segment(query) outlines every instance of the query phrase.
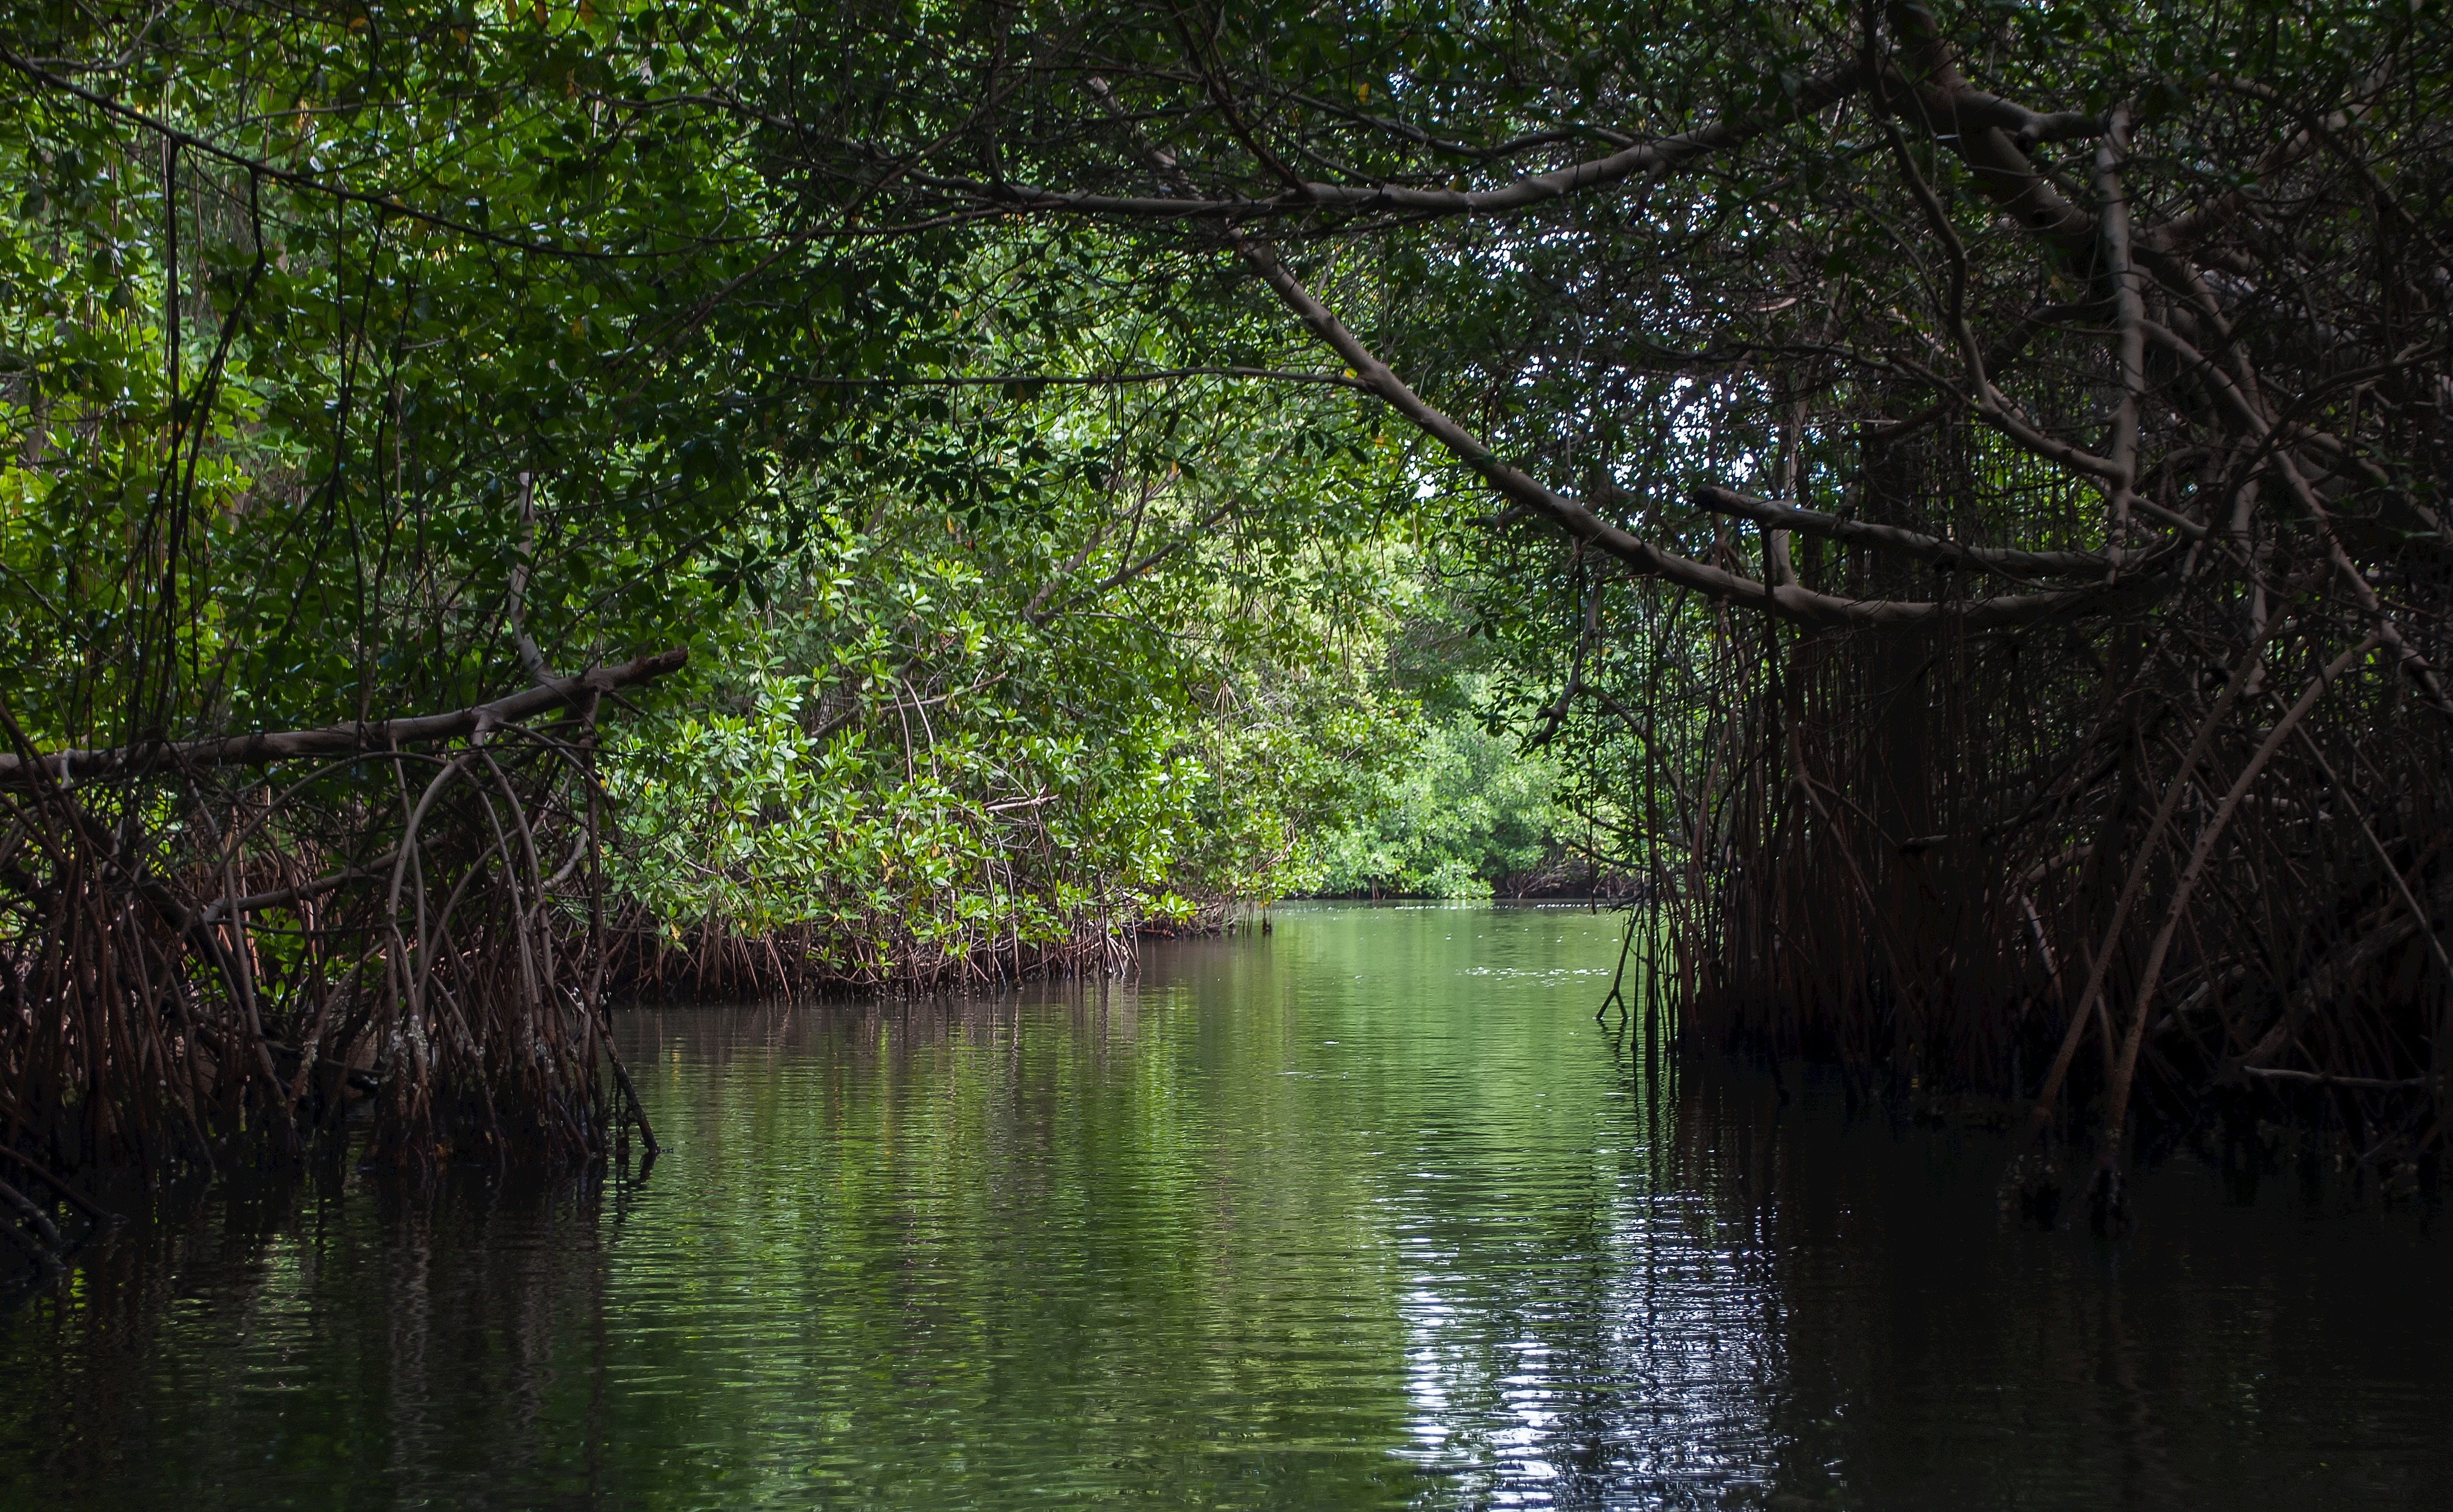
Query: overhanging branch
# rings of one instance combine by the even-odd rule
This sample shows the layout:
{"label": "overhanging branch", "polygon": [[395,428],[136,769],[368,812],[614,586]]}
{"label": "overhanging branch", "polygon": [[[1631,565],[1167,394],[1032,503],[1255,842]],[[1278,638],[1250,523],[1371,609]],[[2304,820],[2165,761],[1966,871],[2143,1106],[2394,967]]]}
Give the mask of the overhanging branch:
{"label": "overhanging branch", "polygon": [[258,766],[305,757],[331,757],[473,735],[519,723],[557,708],[578,706],[591,697],[668,674],[686,664],[688,651],[675,648],[549,682],[496,701],[449,712],[383,721],[179,742],[158,741],[103,749],[74,749],[42,754],[30,761],[18,754],[0,755],[0,783],[30,781],[38,768],[55,782],[83,782],[166,767]]}
{"label": "overhanging branch", "polygon": [[1746,519],[1766,526],[1908,556],[1939,567],[1985,571],[2024,578],[2080,576],[2096,578],[2139,567],[2156,554],[2150,550],[2038,551],[1975,547],[1902,528],[1861,522],[1770,500],[1757,498],[1715,486],[1697,487],[1692,500],[1700,508]]}

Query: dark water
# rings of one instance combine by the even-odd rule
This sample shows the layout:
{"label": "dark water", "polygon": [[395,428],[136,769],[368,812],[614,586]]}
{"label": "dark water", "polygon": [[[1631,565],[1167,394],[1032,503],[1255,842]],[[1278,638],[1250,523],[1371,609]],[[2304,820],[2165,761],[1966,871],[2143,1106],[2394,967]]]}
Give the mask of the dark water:
{"label": "dark water", "polygon": [[2453,1259],[2425,1203],[2392,1204],[2286,1158],[2253,1191],[2184,1156],[2141,1183],[2141,1226],[2120,1242],[2019,1227],[1997,1204],[1998,1138],[1854,1120],[1811,1087],[1785,1109],[1765,1077],[1709,1065],[1661,1078],[1590,1017],[1615,958],[1614,921],[1562,909],[1297,907],[1266,938],[1153,948],[1140,981],[966,1003],[633,1012],[627,1047],[670,1150],[644,1182],[505,1187],[472,1176],[418,1199],[357,1179],[272,1200],[216,1199],[181,1222],[124,1233],[0,1319],[0,1505],[36,1507],[2278,1507],[2453,1506]]}

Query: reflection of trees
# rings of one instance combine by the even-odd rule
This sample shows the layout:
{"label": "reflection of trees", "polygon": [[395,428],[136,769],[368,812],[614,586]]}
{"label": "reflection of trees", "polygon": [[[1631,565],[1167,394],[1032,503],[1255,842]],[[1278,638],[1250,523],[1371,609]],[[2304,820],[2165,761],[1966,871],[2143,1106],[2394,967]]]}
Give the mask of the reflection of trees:
{"label": "reflection of trees", "polygon": [[619,1229],[618,1207],[588,1183],[489,1182],[459,1172],[429,1188],[372,1187],[332,1172],[311,1192],[214,1194],[90,1249],[68,1277],[31,1299],[0,1334],[0,1373],[17,1385],[0,1401],[1,1502],[39,1493],[47,1505],[382,1505],[423,1498],[468,1507],[523,1500],[512,1488],[594,1484],[607,1444],[591,1398],[602,1360],[606,1236]]}
{"label": "reflection of trees", "polygon": [[[1245,1073],[1269,1029],[1246,1017],[1225,1025],[1193,995],[1093,985],[950,1013],[932,1004],[890,1004],[771,1018],[762,1035],[696,1012],[662,1017],[637,1055],[666,1086],[676,1161],[731,1171],[702,1224],[711,1250],[668,1270],[680,1311],[716,1310],[709,1289],[744,1277],[775,1290],[762,1363],[727,1423],[729,1463],[755,1462],[788,1410],[817,1457],[808,1482],[870,1503],[911,1501],[924,1482],[940,1498],[999,1497],[1058,1472],[1130,1492],[1246,1498],[1262,1482],[1299,1505],[1377,1502],[1406,1474],[1385,1457],[1403,1401],[1348,1368],[1354,1357],[1395,1352],[1395,1325],[1370,1278],[1366,1202],[1346,1172],[1309,1169],[1282,1081]],[[1318,1284],[1330,1264],[1366,1279],[1342,1290]],[[645,1245],[625,1251],[623,1270],[654,1263]],[[661,1203],[681,1168],[659,1165]]]}
{"label": "reflection of trees", "polygon": [[[1450,1466],[1471,1503],[1531,1497],[1567,1507],[1613,1503],[1719,1506],[1733,1488],[1771,1484],[1785,1456],[1767,1420],[1785,1367],[1774,1278],[1755,1243],[1732,1168],[1745,1165],[1712,1131],[1694,1138],[1660,1081],[1630,1068],[1609,1123],[1595,1123],[1595,1098],[1566,1099],[1549,1126],[1460,1122],[1445,1152],[1471,1184],[1514,1200],[1485,1209],[1469,1194],[1424,1184],[1406,1195],[1413,1270],[1407,1279],[1408,1361],[1416,1442],[1425,1460]],[[1561,1089],[1557,1065],[1529,1056],[1486,1096],[1498,1099]]]}
{"label": "reflection of trees", "polygon": [[1677,1091],[1680,1160],[1731,1225],[1744,1229],[1769,1296],[1780,1368],[1765,1404],[1785,1485],[1816,1496],[1839,1482],[1847,1504],[1890,1507],[2406,1504],[2453,1470],[2440,1363],[2453,1325],[2436,1281],[2442,1263],[2406,1213],[2333,1212],[2315,1224],[2279,1201],[2253,1207],[2227,1204],[2223,1184],[2191,1166],[2152,1175],[2152,1230],[2115,1243],[2022,1225],[1997,1198],[2007,1145],[1997,1136],[1852,1121],[1814,1090],[1787,1103],[1770,1079],[1705,1063],[1689,1069]]}
{"label": "reflection of trees", "polygon": [[[1617,952],[1609,920],[1546,911],[1545,936],[1467,909],[1289,915],[1267,944],[1169,945],[1140,980],[982,1001],[631,1014],[622,1046],[670,1147],[645,1184],[316,1190],[269,1206],[232,1199],[116,1242],[1,1330],[0,1504],[729,1504],[939,1505],[1142,1499],[1241,1505],[1762,1504],[1776,1491],[1842,1506],[2244,1502],[2326,1457],[2386,1503],[2452,1466],[2453,1450],[2413,1427],[2442,1406],[2446,1313],[2415,1280],[2428,1256],[2388,1224],[2305,1237],[2182,1180],[2154,1194],[2155,1227],[2111,1249],[1996,1218],[1994,1156],[1952,1133],[1849,1124],[1812,1088],[1689,1060],[1668,1080],[1585,1019]],[[1589,931],[1594,974],[1557,970],[1568,926]],[[2380,1287],[2405,1299],[2393,1336],[2381,1334]]]}

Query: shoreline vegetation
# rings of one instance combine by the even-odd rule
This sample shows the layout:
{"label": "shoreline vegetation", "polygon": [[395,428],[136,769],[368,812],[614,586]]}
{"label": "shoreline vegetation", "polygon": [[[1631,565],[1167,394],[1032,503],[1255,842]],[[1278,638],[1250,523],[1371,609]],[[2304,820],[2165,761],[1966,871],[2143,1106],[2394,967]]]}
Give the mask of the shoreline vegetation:
{"label": "shoreline vegetation", "polygon": [[1190,28],[1179,10],[804,5],[295,8],[235,2],[181,15],[115,5],[30,11],[0,54],[0,1233],[36,1258],[79,1173],[281,1164],[359,1124],[381,1164],[596,1162],[649,1133],[605,1029],[608,995],[634,984],[714,995],[1117,966],[1127,939],[1304,892],[1476,896],[1580,873],[1643,906],[1615,998],[1661,1046],[1830,1062],[1863,1099],[1989,1098],[2024,1107],[2031,1210],[2082,1184],[2109,1222],[2139,1141],[2285,1116],[2334,1129],[2391,1182],[2438,1164],[2453,1123],[2453,45],[2442,9],[2363,3],[2128,10],[1914,3],[1452,17],[1442,10],[1261,10]]}

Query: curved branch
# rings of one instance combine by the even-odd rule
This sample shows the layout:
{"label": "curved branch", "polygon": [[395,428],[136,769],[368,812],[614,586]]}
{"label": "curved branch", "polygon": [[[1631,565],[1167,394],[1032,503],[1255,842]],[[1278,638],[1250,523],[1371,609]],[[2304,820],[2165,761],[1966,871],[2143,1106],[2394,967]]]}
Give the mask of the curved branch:
{"label": "curved branch", "polygon": [[354,189],[266,160],[249,157],[209,139],[177,129],[159,118],[73,82],[1,46],[0,64],[20,73],[40,86],[66,93],[106,113],[157,134],[164,141],[287,186],[344,203],[357,204],[505,249],[556,258],[590,261],[613,261],[648,254],[618,253],[533,241],[490,231],[469,223],[409,205],[395,195]]}
{"label": "curved branch", "polygon": [[2146,549],[2093,551],[2071,550],[2037,551],[1974,547],[1897,527],[1865,523],[1741,493],[1714,485],[1697,487],[1692,499],[1699,507],[1754,521],[1763,525],[1905,555],[1941,567],[1986,571],[2018,577],[2086,576],[2096,578],[2139,567],[2159,554]]}
{"label": "curved branch", "polygon": [[1348,329],[1261,243],[1237,236],[1236,248],[1296,315],[1354,369],[1364,386],[1476,472],[1510,502],[1643,575],[1660,578],[1739,607],[1757,608],[1801,624],[1867,626],[1939,623],[1946,616],[1970,627],[2030,623],[2035,620],[2099,611],[2136,598],[2144,587],[2160,596],[2162,587],[2147,578],[2038,593],[1960,601],[1854,600],[1787,585],[1771,587],[1655,547],[1597,515],[1582,503],[1553,491],[1502,460],[1473,433],[1420,397]]}
{"label": "curved branch", "polygon": [[1030,186],[914,174],[911,182],[1025,210],[1150,218],[1248,220],[1324,210],[1387,211],[1444,216],[1508,213],[1542,205],[1578,192],[1672,169],[1693,159],[1744,143],[1781,121],[1815,112],[1856,92],[1863,85],[1863,70],[1855,65],[1805,82],[1775,109],[1744,119],[1720,122],[1486,190],[1427,189],[1392,184],[1358,186],[1302,181],[1279,195],[1266,197],[1123,196],[1047,189]]}
{"label": "curved branch", "polygon": [[289,759],[388,749],[403,744],[464,737],[526,720],[565,706],[580,706],[588,697],[666,675],[687,663],[687,649],[675,648],[549,682],[497,701],[450,712],[385,721],[179,742],[157,741],[106,749],[71,749],[35,756],[0,753],[0,783],[29,781],[37,767],[60,783],[126,775],[167,763],[191,766],[265,765]]}

